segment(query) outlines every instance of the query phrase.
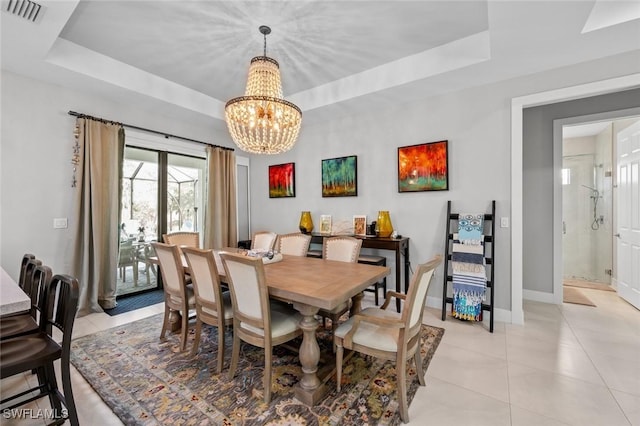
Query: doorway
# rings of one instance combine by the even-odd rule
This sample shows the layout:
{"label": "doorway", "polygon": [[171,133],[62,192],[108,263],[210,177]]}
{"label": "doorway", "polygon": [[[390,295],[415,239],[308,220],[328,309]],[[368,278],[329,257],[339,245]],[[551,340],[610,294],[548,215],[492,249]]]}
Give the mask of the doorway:
{"label": "doorway", "polygon": [[613,184],[612,179],[613,121],[603,121],[594,123],[563,126],[562,167],[561,171],[562,191],[562,266],[563,300],[566,302],[583,297],[581,288],[586,288],[610,291],[611,277],[613,261],[612,238],[613,234],[613,203],[612,196]]}
{"label": "doorway", "polygon": [[555,162],[559,177],[555,187],[560,195],[561,213],[555,215],[557,227],[553,234],[562,241],[561,256],[555,255],[554,287],[555,303],[562,303],[565,285],[610,291],[615,291],[619,263],[615,235],[619,230],[617,211],[620,200],[615,189],[618,185],[616,151],[618,133],[640,119],[640,116],[630,115],[628,110],[586,117],[578,117],[554,122],[554,130],[560,125],[560,132],[553,130],[558,144],[558,134],[562,135],[560,149],[556,149]]}

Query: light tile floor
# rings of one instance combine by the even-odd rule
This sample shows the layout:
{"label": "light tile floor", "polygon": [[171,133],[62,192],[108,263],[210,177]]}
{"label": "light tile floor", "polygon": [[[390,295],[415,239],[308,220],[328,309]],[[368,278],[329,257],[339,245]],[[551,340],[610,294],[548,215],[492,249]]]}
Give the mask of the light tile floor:
{"label": "light tile floor", "polygon": [[[449,318],[442,323],[439,310],[428,308],[425,313],[425,323],[446,329],[444,337],[427,371],[427,386],[418,390],[409,410],[411,424],[422,425],[524,426],[593,425],[640,425],[640,312],[622,300],[613,292],[582,289],[598,307],[565,304],[561,306],[525,301],[525,326],[497,323],[492,335],[484,325],[463,322]],[[81,425],[120,425],[119,420],[75,370],[72,379]],[[77,319],[74,331],[75,336],[85,335],[162,312],[162,304],[112,317],[106,314],[94,314]],[[35,379],[31,374],[4,379],[0,383],[3,395]],[[43,420],[17,421],[3,419],[2,424],[41,425]],[[44,399],[32,404],[30,408],[48,407],[48,401]],[[365,300],[371,302],[373,295],[367,293]]]}

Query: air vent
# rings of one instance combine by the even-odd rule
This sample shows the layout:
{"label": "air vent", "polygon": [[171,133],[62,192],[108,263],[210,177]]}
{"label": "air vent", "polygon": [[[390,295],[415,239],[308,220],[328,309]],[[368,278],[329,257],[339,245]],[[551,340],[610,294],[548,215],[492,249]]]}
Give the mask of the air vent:
{"label": "air vent", "polygon": [[5,11],[14,15],[21,18],[34,22],[36,22],[36,19],[40,16],[43,9],[41,5],[32,1],[28,0],[10,0],[7,2],[2,2],[7,4]]}

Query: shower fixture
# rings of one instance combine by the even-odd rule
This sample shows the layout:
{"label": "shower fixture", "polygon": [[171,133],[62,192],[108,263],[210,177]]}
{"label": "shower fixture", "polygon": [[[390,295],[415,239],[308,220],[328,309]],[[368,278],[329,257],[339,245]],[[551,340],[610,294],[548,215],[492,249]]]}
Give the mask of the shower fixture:
{"label": "shower fixture", "polygon": [[590,187],[586,185],[580,185],[592,191],[590,197],[593,201],[593,220],[591,224],[591,230],[598,230],[600,225],[600,224],[604,222],[604,218],[602,215],[598,219],[597,212],[597,205],[600,197],[600,192],[596,188]]}

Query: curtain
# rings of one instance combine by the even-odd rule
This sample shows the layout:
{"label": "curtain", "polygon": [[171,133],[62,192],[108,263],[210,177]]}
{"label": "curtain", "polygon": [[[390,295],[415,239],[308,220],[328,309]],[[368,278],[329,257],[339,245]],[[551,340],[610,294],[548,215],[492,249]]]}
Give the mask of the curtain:
{"label": "curtain", "polygon": [[236,172],[235,155],[233,151],[210,146],[207,149],[207,188],[204,223],[204,248],[211,248],[236,247],[237,243],[236,185]]}
{"label": "curtain", "polygon": [[124,147],[124,130],[121,125],[102,122],[85,118],[78,118],[76,124],[79,131],[78,139],[80,146],[79,163],[76,167],[77,186],[73,195],[72,218],[72,241],[73,247],[71,265],[74,276],[79,280],[80,288],[78,316],[115,307],[117,260],[119,245],[119,215],[121,179]]}

